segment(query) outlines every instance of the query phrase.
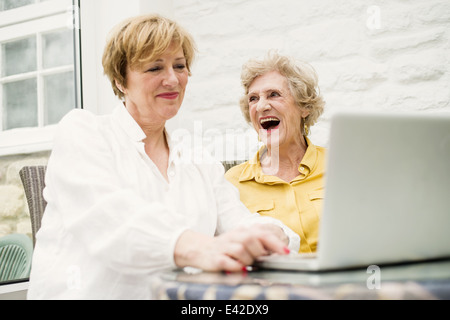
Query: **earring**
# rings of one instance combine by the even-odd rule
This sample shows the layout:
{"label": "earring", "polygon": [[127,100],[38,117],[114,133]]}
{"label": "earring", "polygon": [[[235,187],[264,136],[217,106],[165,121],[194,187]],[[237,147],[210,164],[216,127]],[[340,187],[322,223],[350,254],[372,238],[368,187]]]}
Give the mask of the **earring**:
{"label": "earring", "polygon": [[309,132],[309,129],[307,125],[306,124],[306,118],[303,118],[304,128],[304,136],[308,136]]}

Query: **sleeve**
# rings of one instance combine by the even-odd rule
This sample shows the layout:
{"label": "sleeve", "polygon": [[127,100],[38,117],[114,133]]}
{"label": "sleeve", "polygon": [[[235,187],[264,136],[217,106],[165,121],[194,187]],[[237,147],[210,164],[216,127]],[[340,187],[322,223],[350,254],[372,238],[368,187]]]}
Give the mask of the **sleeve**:
{"label": "sleeve", "polygon": [[88,254],[110,268],[127,273],[142,273],[147,274],[155,270],[175,266],[173,254],[177,239],[186,228],[177,223],[173,214],[161,203],[144,199],[128,188],[120,183],[111,147],[101,130],[96,116],[84,110],[74,110],[63,119],[58,127],[53,150],[48,165],[46,180],[47,189],[45,195],[49,205],[56,211],[65,229]]}
{"label": "sleeve", "polygon": [[217,198],[218,214],[217,233],[222,233],[241,225],[250,225],[260,223],[268,223],[276,225],[283,229],[283,230],[289,239],[289,249],[294,252],[298,252],[300,247],[300,237],[293,231],[279,220],[269,217],[265,217],[261,216],[257,213],[251,213],[243,203],[241,203],[238,189],[227,180],[224,175],[224,168],[219,162],[214,165],[209,166],[213,180],[214,191]]}

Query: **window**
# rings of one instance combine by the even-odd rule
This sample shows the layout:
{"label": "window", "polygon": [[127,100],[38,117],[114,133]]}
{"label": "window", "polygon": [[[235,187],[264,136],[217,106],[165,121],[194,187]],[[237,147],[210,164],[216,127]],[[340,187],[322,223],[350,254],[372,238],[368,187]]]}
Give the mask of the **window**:
{"label": "window", "polygon": [[[71,110],[80,106],[79,92],[78,51],[79,36],[74,25],[74,8],[78,8],[75,2],[68,0],[0,0],[0,151],[0,155],[10,154],[21,151],[40,151],[38,146],[43,144],[48,146],[52,142],[47,128],[58,123],[65,114]],[[26,135],[35,137],[27,141]],[[21,145],[24,150],[17,150]],[[33,150],[33,144],[37,149]]]}
{"label": "window", "polygon": [[[5,171],[10,165],[14,167],[15,161],[20,162],[18,154],[50,150],[54,127],[68,111],[81,106],[80,79],[79,28],[77,23],[79,8],[77,1],[67,0],[0,0],[0,168]],[[0,207],[0,237],[13,233],[23,233],[31,236],[31,221],[20,204],[21,199],[18,194],[22,187],[20,180],[16,178],[11,178],[11,173],[7,172],[4,176],[0,176],[0,187],[3,193],[2,202],[8,204]],[[0,287],[10,282],[20,281],[22,279],[9,279],[0,283]],[[26,224],[30,225],[29,232]]]}

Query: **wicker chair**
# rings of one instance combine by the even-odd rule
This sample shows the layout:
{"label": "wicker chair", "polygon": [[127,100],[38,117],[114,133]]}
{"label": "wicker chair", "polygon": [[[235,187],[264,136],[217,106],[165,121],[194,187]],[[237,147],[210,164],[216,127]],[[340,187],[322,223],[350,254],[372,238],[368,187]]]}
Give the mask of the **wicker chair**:
{"label": "wicker chair", "polygon": [[246,161],[244,160],[237,160],[233,161],[223,161],[222,163],[225,169],[225,173],[226,172],[231,168],[244,162]]}
{"label": "wicker chair", "polygon": [[33,243],[33,247],[36,241],[36,233],[40,228],[41,224],[41,220],[47,203],[43,197],[42,193],[45,186],[45,178],[46,166],[26,166],[21,169],[19,173],[24,189],[27,202],[29,208],[32,228]]}

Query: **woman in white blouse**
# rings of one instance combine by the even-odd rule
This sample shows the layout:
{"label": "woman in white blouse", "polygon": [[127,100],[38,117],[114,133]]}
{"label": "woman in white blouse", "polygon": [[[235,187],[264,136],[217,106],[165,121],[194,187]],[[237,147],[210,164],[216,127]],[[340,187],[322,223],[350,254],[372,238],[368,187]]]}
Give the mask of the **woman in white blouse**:
{"label": "woman in white blouse", "polygon": [[224,179],[222,166],[200,150],[188,151],[186,147],[174,144],[165,128],[165,122],[177,114],[183,100],[195,49],[191,36],[174,22],[156,15],[128,19],[113,30],[105,48],[103,66],[115,93],[123,102],[108,116],[97,116],[85,110],[73,110],[59,124],[47,170],[45,196],[48,203],[37,238],[29,287],[28,299],[151,299],[150,284],[152,274],[161,269],[190,266],[209,271],[239,271],[258,257],[273,252],[285,255],[289,250],[298,251],[300,238],[277,220],[251,214],[240,201],[237,190]]}

